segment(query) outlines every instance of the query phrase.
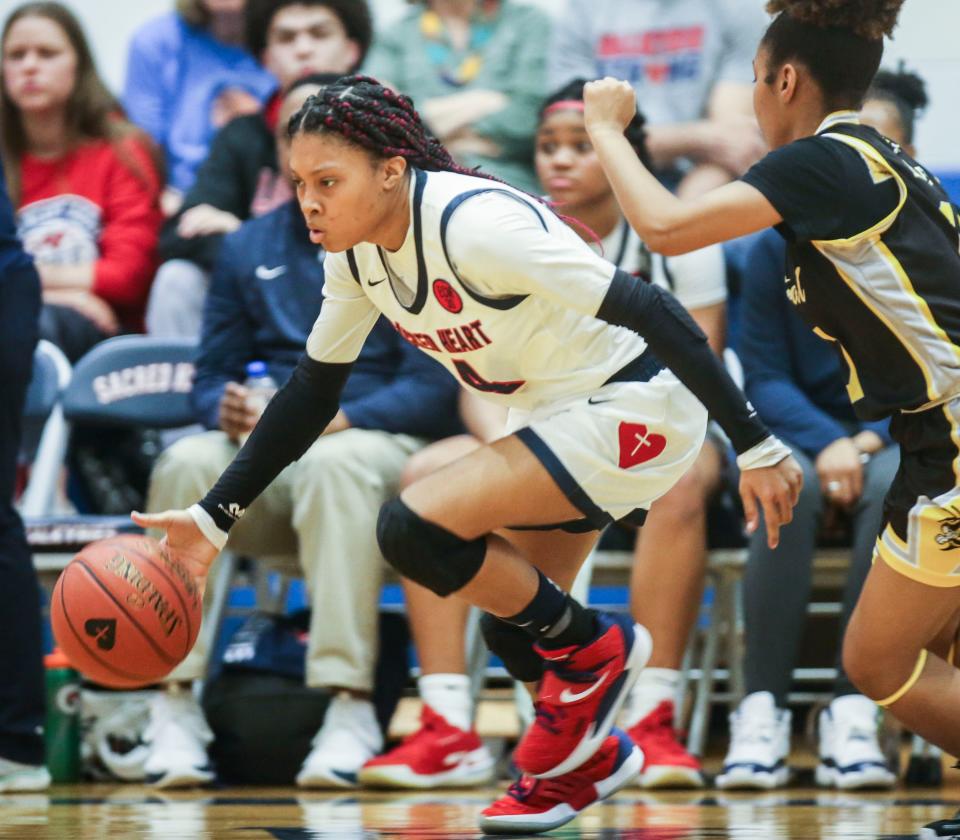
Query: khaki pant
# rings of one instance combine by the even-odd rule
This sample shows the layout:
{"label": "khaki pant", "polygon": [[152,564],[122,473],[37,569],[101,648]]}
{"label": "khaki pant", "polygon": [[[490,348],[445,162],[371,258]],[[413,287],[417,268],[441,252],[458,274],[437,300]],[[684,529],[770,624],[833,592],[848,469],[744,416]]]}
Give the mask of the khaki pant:
{"label": "khaki pant", "polygon": [[[412,436],[354,428],[319,438],[300,460],[290,465],[248,509],[243,519],[232,528],[227,549],[275,564],[285,559],[288,570],[295,557],[307,582],[312,612],[306,667],[306,684],[313,687],[343,687],[361,691],[371,691],[377,652],[378,608],[384,565],[374,533],[380,506],[397,494],[399,477],[407,460],[424,442]],[[237,447],[223,432],[212,431],[180,439],[160,456],[152,475],[146,510],[183,509],[202,497],[236,455]],[[170,675],[169,680],[192,680],[204,675],[209,653],[199,640],[190,654]]]}

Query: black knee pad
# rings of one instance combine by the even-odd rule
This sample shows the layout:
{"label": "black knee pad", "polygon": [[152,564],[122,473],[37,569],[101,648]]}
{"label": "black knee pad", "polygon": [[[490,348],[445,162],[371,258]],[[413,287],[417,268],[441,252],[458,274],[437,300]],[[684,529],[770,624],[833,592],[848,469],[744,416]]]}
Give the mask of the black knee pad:
{"label": "black knee pad", "polygon": [[475,577],[483,563],[486,551],[486,539],[464,540],[443,528],[423,519],[403,503],[398,497],[381,506],[377,525],[377,539],[383,556],[400,574],[442,596],[447,596],[459,590]]}
{"label": "black knee pad", "polygon": [[500,658],[509,674],[514,678],[522,682],[536,682],[541,679],[543,672],[543,660],[533,649],[534,640],[529,634],[517,626],[504,621],[489,613],[484,613],[480,620],[481,631],[489,650]]}

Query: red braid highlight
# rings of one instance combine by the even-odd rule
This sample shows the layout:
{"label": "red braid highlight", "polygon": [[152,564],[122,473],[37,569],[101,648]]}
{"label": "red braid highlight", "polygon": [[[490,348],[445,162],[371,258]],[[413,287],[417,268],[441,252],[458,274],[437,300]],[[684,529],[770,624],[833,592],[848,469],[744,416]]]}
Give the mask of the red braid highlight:
{"label": "red braid highlight", "polygon": [[370,77],[357,75],[344,77],[308,98],[301,110],[291,118],[287,133],[292,136],[300,131],[316,132],[321,131],[339,134],[344,139],[384,156],[402,156],[416,167],[430,171],[447,171],[501,181],[493,176],[460,166],[440,141],[429,132],[414,107],[411,99],[384,86]]}

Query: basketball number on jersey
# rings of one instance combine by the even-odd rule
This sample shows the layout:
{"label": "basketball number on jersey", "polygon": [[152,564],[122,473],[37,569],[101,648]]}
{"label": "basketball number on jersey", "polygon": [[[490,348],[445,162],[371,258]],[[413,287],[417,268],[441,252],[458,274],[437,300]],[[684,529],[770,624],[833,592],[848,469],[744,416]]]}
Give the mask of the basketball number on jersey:
{"label": "basketball number on jersey", "polygon": [[506,395],[512,394],[525,384],[525,380],[511,381],[487,381],[468,363],[460,359],[453,359],[452,361],[462,381],[469,386],[482,392]]}

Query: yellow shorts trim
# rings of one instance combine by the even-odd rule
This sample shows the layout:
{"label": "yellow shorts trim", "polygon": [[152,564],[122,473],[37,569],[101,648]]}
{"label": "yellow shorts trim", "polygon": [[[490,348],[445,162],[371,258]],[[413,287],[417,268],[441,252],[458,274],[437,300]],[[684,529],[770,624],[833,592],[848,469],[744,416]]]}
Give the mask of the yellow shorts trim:
{"label": "yellow shorts trim", "polygon": [[909,679],[904,683],[902,687],[888,697],[884,699],[876,701],[877,705],[885,708],[890,706],[899,700],[909,691],[910,691],[919,679],[926,663],[928,651],[924,649],[920,653],[915,667]]}
{"label": "yellow shorts trim", "polygon": [[[908,578],[923,584],[940,588],[960,587],[960,575],[953,572],[946,573],[942,571],[923,567],[923,556],[929,551],[929,559],[942,563],[943,555],[937,545],[916,546],[911,550],[893,531],[889,524],[875,544],[875,556],[879,555],[892,569]],[[911,562],[915,554],[919,554],[920,564]],[[951,561],[950,566],[960,563],[960,555]]]}

